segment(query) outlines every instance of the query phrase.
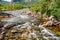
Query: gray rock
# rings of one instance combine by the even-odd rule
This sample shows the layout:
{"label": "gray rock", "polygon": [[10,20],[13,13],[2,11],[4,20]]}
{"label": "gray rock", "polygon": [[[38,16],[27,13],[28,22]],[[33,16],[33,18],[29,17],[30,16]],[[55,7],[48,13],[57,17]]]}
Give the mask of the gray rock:
{"label": "gray rock", "polygon": [[12,29],[11,32],[12,33],[16,33],[19,32],[15,29]]}
{"label": "gray rock", "polygon": [[4,39],[3,38],[3,35],[0,35],[0,40]]}

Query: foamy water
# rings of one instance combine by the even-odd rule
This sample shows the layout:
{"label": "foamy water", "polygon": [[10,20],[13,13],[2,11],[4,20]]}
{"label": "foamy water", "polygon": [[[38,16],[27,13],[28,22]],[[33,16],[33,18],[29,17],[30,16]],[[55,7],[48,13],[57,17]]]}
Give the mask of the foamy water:
{"label": "foamy water", "polygon": [[22,23],[30,21],[30,17],[27,15],[22,15],[15,17],[5,20],[1,20],[6,22],[10,23],[8,22],[13,23]]}
{"label": "foamy water", "polygon": [[47,38],[51,38],[55,40],[60,40],[60,37],[57,37],[57,35],[55,33],[48,29],[40,25],[39,26],[40,30],[41,28],[41,33],[43,34],[43,38],[47,39],[45,40],[50,40]]}
{"label": "foamy water", "polygon": [[[23,24],[22,25],[27,26],[28,26],[26,30],[28,31],[30,33],[27,35],[28,34],[23,34],[20,36],[24,37],[24,36],[29,38],[27,39],[29,40],[29,39],[32,40],[30,39],[31,37],[31,36],[37,40],[41,40],[38,38],[42,38],[41,37],[45,40],[51,40],[49,39],[56,40],[60,40],[60,37],[56,37],[58,36],[53,32],[50,30],[46,28],[41,25],[40,24],[37,28],[41,29],[39,30],[41,31],[32,30],[34,31],[30,32],[29,31],[33,28],[31,27],[34,26],[34,23],[30,24],[32,23],[28,23],[32,20],[31,19],[28,15],[20,15],[19,13],[19,16],[16,11],[16,14],[12,14],[15,15],[17,15],[16,17],[11,18],[7,20],[1,20],[8,23],[7,24],[7,25],[16,23],[26,23],[24,24]],[[15,13],[13,12],[10,14]],[[22,29],[20,31],[20,28],[19,28],[20,32]],[[20,27],[21,24],[19,25]],[[10,13],[10,12],[9,11],[9,13]],[[15,27],[14,26],[14,28],[15,28]],[[17,29],[18,29],[18,28],[17,27]],[[31,26],[31,25],[32,25],[32,26]]]}

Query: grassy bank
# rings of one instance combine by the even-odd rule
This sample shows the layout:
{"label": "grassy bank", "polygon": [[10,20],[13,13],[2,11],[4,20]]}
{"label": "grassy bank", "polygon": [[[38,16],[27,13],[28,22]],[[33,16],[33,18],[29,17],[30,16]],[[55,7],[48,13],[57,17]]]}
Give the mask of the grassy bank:
{"label": "grassy bank", "polygon": [[0,4],[0,10],[18,10],[23,8],[23,5],[21,4]]}

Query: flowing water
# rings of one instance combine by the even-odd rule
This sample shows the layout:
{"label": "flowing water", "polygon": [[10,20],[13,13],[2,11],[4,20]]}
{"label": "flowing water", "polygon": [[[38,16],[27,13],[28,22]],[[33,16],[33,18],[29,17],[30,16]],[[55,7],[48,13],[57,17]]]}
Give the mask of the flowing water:
{"label": "flowing water", "polygon": [[60,40],[60,37],[56,37],[58,36],[52,31],[48,29],[43,27],[44,26],[39,25],[40,30],[41,28],[41,33],[46,36],[43,37],[47,40],[50,40],[47,38],[53,38],[54,39],[55,37],[55,40]]}
{"label": "flowing water", "polygon": [[[11,18],[6,20],[2,20],[3,22],[8,22],[6,23],[7,24],[9,25],[11,23],[11,24],[14,24],[14,23],[25,23],[25,24],[22,24],[22,25],[20,24],[22,26],[22,25],[28,26],[28,28],[26,29],[28,31],[32,29],[33,30],[33,32],[31,32],[28,34],[28,37],[30,37],[30,35],[33,35],[33,38],[36,38],[36,40],[39,40],[42,37],[43,39],[42,40],[51,40],[52,39],[52,40],[60,40],[60,37],[57,37],[57,35],[53,32],[50,30],[42,26],[42,25],[40,25],[37,27],[40,30],[40,32],[39,31],[35,31],[32,29],[32,26],[34,26],[34,23],[33,24],[30,24],[31,18],[28,15],[22,15],[21,14],[19,15],[16,12],[15,15],[16,17]],[[22,34],[22,37],[23,35],[27,36],[27,35],[24,34]],[[39,35],[36,34],[36,32],[38,33]],[[13,12],[11,12],[11,15]],[[21,30],[19,29],[21,31],[22,29]],[[9,13],[10,14],[10,12]],[[31,26],[31,25],[33,25]],[[8,13],[8,12],[7,12]],[[13,14],[14,15],[14,14]],[[17,16],[16,15],[17,15]],[[15,27],[14,27],[15,28]],[[39,36],[40,35],[40,36]],[[42,36],[41,36],[42,35]],[[39,37],[38,36],[39,36]],[[28,40],[29,40],[29,39]],[[31,40],[31,39],[30,40]]]}

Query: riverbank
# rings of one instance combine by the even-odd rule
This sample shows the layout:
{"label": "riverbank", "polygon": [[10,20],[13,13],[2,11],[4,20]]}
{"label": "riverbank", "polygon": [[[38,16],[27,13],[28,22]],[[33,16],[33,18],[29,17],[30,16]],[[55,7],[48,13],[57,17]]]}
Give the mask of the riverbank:
{"label": "riverbank", "polygon": [[[5,14],[9,14],[13,15],[14,17],[7,19],[2,21],[1,24],[3,24],[0,28],[0,36],[1,34],[0,39],[5,40],[36,40],[34,39],[39,40],[60,40],[60,33],[59,29],[60,29],[59,27],[60,25],[59,21],[58,21],[52,16],[49,17],[41,15],[41,13],[39,12],[35,13],[37,12],[32,12],[28,9],[22,9],[24,10],[16,11],[11,11],[13,12],[9,11],[5,12]],[[16,14],[17,14],[17,15],[16,16]],[[7,16],[8,16],[9,15],[7,15]]]}

